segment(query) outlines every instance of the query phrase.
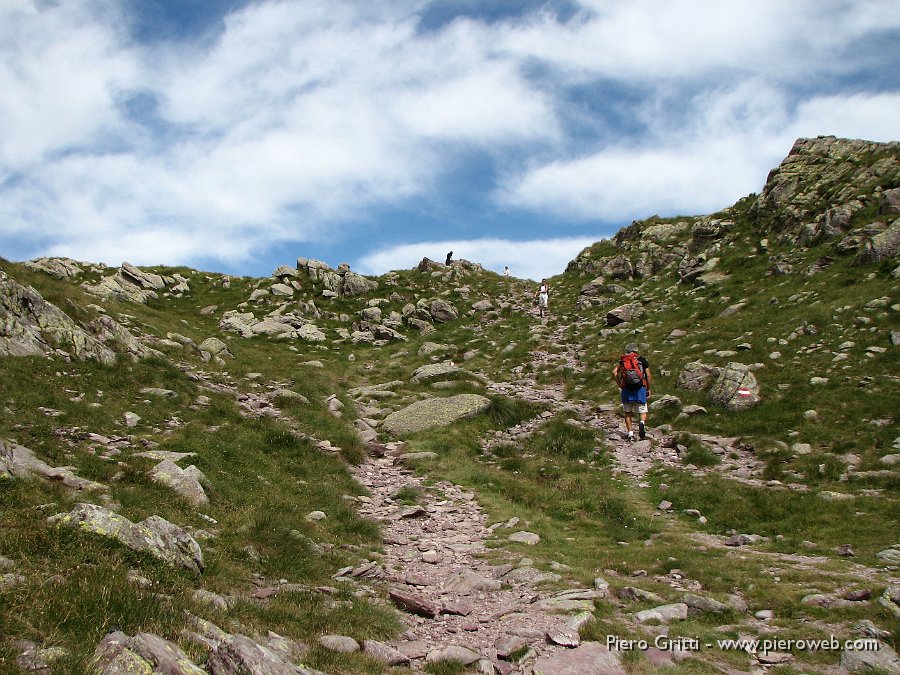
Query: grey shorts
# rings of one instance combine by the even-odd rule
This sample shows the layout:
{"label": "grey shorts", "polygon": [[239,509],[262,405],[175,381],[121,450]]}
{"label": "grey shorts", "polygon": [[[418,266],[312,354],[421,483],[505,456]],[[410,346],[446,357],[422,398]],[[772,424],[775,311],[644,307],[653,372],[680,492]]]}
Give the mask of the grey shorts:
{"label": "grey shorts", "polygon": [[623,408],[626,413],[633,413],[644,414],[648,413],[648,407],[647,403],[642,403],[638,401],[632,402],[623,402]]}

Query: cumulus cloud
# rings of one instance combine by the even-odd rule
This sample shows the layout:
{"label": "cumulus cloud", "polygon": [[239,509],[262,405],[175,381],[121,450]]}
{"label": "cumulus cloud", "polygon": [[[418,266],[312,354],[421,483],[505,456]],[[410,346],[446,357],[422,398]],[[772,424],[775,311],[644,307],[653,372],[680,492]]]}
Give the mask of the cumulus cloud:
{"label": "cumulus cloud", "polygon": [[[580,221],[604,223],[659,213],[713,211],[760,187],[768,170],[784,156],[796,136],[826,133],[887,140],[898,138],[897,91],[867,89],[855,76],[895,70],[896,56],[865,47],[898,31],[900,19],[888,0],[836,2],[763,0],[739,6],[715,1],[580,0],[565,18],[542,9],[494,22],[473,11],[439,25],[423,24],[431,0],[392,0],[315,2],[251,1],[223,17],[218,31],[184,39],[143,42],[128,30],[132,5],[121,0],[69,0],[63,3],[11,0],[0,7],[0,236],[31,256],[55,252],[114,263],[122,261],[188,263],[201,258],[238,264],[276,246],[329,241],[348,261],[364,254],[350,227],[388,228],[378,213],[420,210],[439,203],[452,223],[469,219],[473,203],[492,210],[495,241],[541,237],[540,232],[519,232],[516,209],[551,216],[558,231]],[[484,243],[475,260],[503,252]],[[523,261],[530,277],[552,274]],[[505,242],[530,261],[530,249]]]}
{"label": "cumulus cloud", "polygon": [[502,274],[504,266],[508,266],[512,275],[516,277],[535,280],[547,278],[559,273],[582,249],[601,239],[600,235],[593,237],[579,237],[521,241],[492,238],[468,240],[452,240],[425,242],[395,246],[364,255],[360,261],[360,270],[367,274],[382,274],[392,270],[409,269],[415,267],[425,256],[443,263],[447,252],[452,251],[455,260],[464,259],[481,263],[486,268]]}
{"label": "cumulus cloud", "polygon": [[885,141],[900,138],[900,118],[889,111],[900,109],[900,94],[862,94],[811,98],[792,111],[786,96],[777,89],[755,81],[726,89],[706,92],[683,104],[688,105],[693,124],[672,128],[668,120],[653,113],[662,104],[651,102],[641,114],[648,127],[640,141],[607,146],[587,155],[536,165],[506,180],[497,191],[497,200],[506,205],[582,220],[641,218],[652,214],[696,214],[716,211],[761,188],[769,170],[780,162],[797,138],[823,134]]}

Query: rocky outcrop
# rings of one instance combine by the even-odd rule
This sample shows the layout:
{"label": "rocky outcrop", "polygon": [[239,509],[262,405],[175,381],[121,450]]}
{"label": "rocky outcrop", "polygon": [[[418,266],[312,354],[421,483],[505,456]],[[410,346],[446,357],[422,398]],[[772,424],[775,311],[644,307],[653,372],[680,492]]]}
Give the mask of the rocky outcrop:
{"label": "rocky outcrop", "polygon": [[58,514],[47,519],[49,523],[62,527],[70,527],[116,540],[132,550],[148,554],[171,565],[189,570],[199,574],[204,570],[203,556],[199,545],[194,538],[183,529],[158,516],[151,516],[138,523],[134,523],[126,518],[107,509],[93,504],[79,503],[71,512]]}
{"label": "rocky outcrop", "polygon": [[459,394],[454,396],[439,398],[431,398],[416,402],[387,416],[381,426],[390,433],[397,435],[415,432],[442,426],[446,426],[458,420],[473,416],[487,409],[490,405],[490,400],[483,396],[475,394]]}
{"label": "rocky outcrop", "polygon": [[159,292],[165,291],[168,284],[173,287],[169,290],[175,294],[181,294],[190,290],[186,279],[180,276],[165,278],[160,275],[142,270],[126,262],[111,276],[105,277],[96,284],[82,284],[87,292],[102,298],[145,304],[151,299],[159,298]]}
{"label": "rocky outcrop", "polygon": [[378,282],[351,271],[347,264],[340,265],[336,271],[322,261],[302,257],[297,259],[297,269],[305,271],[314,281],[323,283],[325,290],[335,295],[344,296],[355,296],[362,295],[378,289]]}
{"label": "rocky outcrop", "polygon": [[900,254],[900,218],[893,222],[889,228],[864,241],[856,257],[856,263],[863,264],[895,258]]}
{"label": "rocky outcrop", "polygon": [[240,312],[236,310],[231,310],[224,313],[219,323],[219,329],[223,331],[234,332],[245,338],[251,338],[257,336],[266,336],[276,339],[283,339],[288,340],[299,339],[310,342],[321,342],[326,340],[325,334],[309,320],[292,313],[283,315],[271,314],[259,321],[252,312]]}
{"label": "rocky outcrop", "polygon": [[0,356],[23,356],[59,354],[81,360],[95,360],[111,365],[116,359],[114,352],[79,326],[67,315],[54,305],[48,302],[32,287],[24,287],[0,271]]}
{"label": "rocky outcrop", "polygon": [[42,272],[59,279],[71,278],[80,274],[84,271],[78,262],[69,258],[63,257],[42,257],[24,263],[25,267],[32,270]]}

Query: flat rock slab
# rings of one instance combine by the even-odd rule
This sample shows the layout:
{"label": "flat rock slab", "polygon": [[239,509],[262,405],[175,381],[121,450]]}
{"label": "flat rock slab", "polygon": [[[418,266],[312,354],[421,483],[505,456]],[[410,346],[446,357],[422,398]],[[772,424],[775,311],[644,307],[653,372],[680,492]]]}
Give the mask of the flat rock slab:
{"label": "flat rock slab", "polygon": [[617,654],[611,652],[603,645],[597,642],[585,642],[581,646],[551,656],[538,659],[533,668],[534,675],[626,675],[626,671],[622,665]]}
{"label": "flat rock slab", "polygon": [[438,363],[428,364],[421,366],[415,370],[412,377],[412,381],[419,382],[437,379],[460,372],[460,368],[449,361],[445,361]]}
{"label": "flat rock slab", "polygon": [[416,432],[438,427],[446,426],[458,420],[474,416],[490,407],[490,400],[483,396],[475,394],[459,394],[451,397],[435,397],[416,402],[387,416],[382,424],[382,428],[390,433],[398,435]]}
{"label": "flat rock slab", "polygon": [[24,478],[30,475],[36,475],[51,481],[58,482],[71,489],[82,491],[104,491],[108,490],[107,486],[76,475],[70,467],[52,467],[36,457],[31,449],[0,439],[0,477],[7,477]]}
{"label": "flat rock slab", "polygon": [[663,605],[655,608],[637,612],[635,615],[636,620],[642,623],[654,621],[664,624],[674,620],[682,620],[687,619],[688,605],[684,603],[673,603],[675,604]]}

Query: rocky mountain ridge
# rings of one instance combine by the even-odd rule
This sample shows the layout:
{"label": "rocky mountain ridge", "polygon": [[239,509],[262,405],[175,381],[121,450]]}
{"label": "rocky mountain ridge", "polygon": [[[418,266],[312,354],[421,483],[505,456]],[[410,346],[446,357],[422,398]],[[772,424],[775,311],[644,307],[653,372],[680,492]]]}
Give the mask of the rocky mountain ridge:
{"label": "rocky mountain ridge", "polygon": [[[763,672],[795,667],[807,672],[896,671],[900,612],[896,510],[900,440],[896,425],[900,228],[900,146],[822,137],[798,141],[761,191],[714,215],[639,221],[585,250],[551,284],[550,318],[537,316],[527,282],[499,277],[468,261],[433,262],[373,279],[303,257],[260,280],[183,269],[102,266],[55,257],[0,265],[0,366],[5,384],[0,421],[0,497],[3,508],[0,662],[8,672],[344,673],[357,672]],[[626,341],[636,341],[655,369],[650,434],[638,443],[625,440],[609,371]],[[751,638],[832,634],[870,641],[870,649],[811,654],[795,648],[743,652],[653,645],[656,635]],[[624,639],[650,644],[636,653],[618,647]],[[847,419],[865,433],[846,435]]]}

